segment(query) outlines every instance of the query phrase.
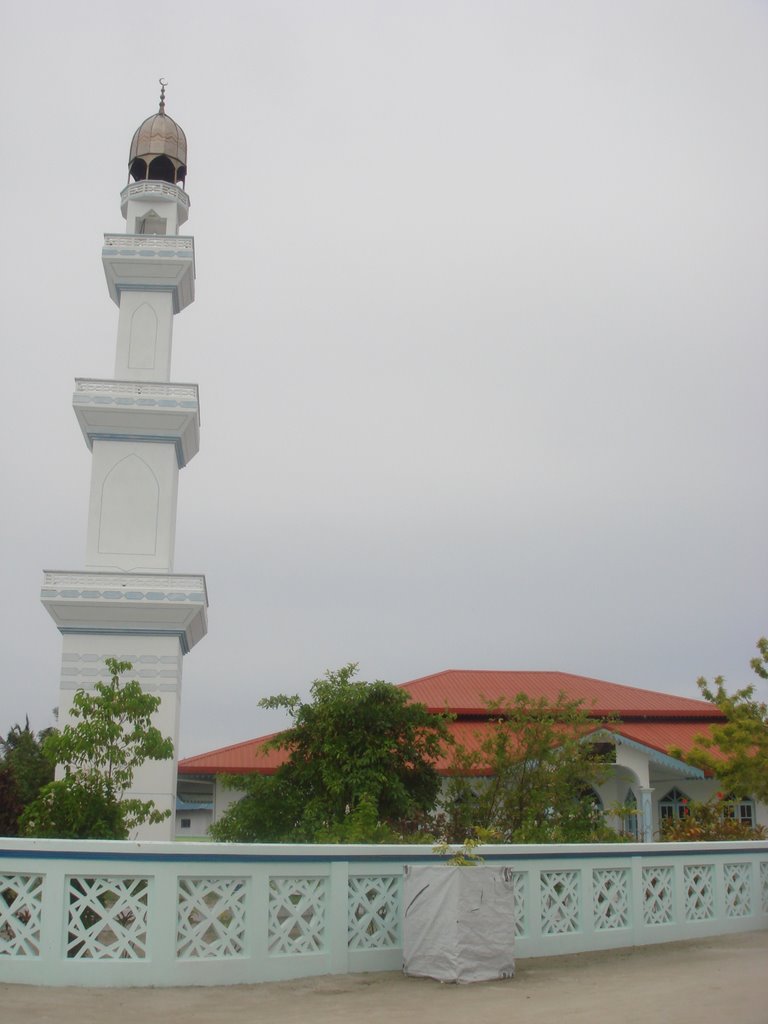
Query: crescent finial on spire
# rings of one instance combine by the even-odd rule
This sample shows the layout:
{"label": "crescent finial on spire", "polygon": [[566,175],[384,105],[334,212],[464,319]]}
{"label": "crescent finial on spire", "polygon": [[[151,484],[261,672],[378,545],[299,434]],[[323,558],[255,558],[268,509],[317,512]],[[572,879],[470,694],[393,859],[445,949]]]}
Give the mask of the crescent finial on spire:
{"label": "crescent finial on spire", "polygon": [[159,108],[159,113],[164,115],[165,111],[165,89],[168,83],[162,77],[158,80],[161,86],[161,90]]}

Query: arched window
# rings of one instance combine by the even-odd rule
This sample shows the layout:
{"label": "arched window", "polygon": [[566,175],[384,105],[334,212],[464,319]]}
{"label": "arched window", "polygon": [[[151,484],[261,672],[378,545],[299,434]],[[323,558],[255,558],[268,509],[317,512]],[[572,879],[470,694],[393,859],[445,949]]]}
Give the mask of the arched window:
{"label": "arched window", "polygon": [[171,160],[166,155],[162,154],[155,157],[149,165],[148,172],[148,178],[151,180],[161,180],[173,184],[175,183],[176,175],[175,169]]}
{"label": "arched window", "polygon": [[662,820],[669,818],[679,818],[687,816],[689,813],[688,805],[690,801],[688,797],[675,787],[671,790],[660,800],[659,805],[660,816]]}
{"label": "arched window", "polygon": [[621,822],[621,834],[633,836],[637,840],[639,830],[638,829],[637,798],[631,786],[628,790],[624,800]]}
{"label": "arched window", "polygon": [[135,158],[130,166],[130,174],[133,175],[135,181],[144,181],[147,177],[147,164],[142,158]]}
{"label": "arched window", "polygon": [[585,785],[582,790],[582,798],[596,811],[602,813],[604,809],[603,801],[602,798],[596,789],[590,785]]}

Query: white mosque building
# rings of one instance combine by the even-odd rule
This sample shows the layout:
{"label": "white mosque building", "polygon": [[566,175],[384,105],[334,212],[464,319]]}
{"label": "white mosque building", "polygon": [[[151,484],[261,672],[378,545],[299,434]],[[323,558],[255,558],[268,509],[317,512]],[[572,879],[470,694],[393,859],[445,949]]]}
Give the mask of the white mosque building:
{"label": "white mosque building", "polygon": [[[41,599],[63,636],[58,721],[66,725],[75,692],[106,678],[105,657],[132,662],[130,677],[162,699],[155,724],[178,745],[183,656],[207,633],[207,598],[205,576],[174,574],[174,557],[178,475],[199,449],[199,404],[197,384],[170,383],[173,321],[194,299],[195,269],[193,237],[179,233],[188,218],[190,201],[184,186],[187,169],[187,140],[181,127],[165,112],[165,86],[162,82],[159,110],[140,124],[130,144],[128,185],[121,192],[121,212],[127,223],[125,234],[105,234],[102,257],[109,294],[119,308],[114,379],[76,378],[72,405],[92,459],[85,565],[77,571],[45,571]],[[173,813],[176,803],[176,757],[166,762],[148,762],[135,774],[133,794]],[[136,838],[171,839],[174,831],[174,814],[161,824],[143,827]]]}

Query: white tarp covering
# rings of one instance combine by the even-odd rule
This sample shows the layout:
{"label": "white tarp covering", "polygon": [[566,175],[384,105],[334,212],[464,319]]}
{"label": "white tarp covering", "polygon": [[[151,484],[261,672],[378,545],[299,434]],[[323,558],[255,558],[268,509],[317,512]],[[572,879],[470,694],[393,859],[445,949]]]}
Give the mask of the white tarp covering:
{"label": "white tarp covering", "polygon": [[514,898],[511,868],[481,865],[464,867],[437,864],[433,865],[409,865],[404,868],[403,969],[407,975],[428,977],[447,982],[472,982],[508,978],[514,975]]}

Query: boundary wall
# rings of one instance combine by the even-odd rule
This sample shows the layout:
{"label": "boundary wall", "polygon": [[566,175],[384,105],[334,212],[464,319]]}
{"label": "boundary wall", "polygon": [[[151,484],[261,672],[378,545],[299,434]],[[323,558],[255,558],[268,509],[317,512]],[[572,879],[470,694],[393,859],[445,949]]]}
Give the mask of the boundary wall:
{"label": "boundary wall", "polygon": [[[1,839],[0,844],[0,982],[57,986],[175,986],[245,984],[337,973],[402,969],[403,865],[444,861],[427,846],[273,845]],[[737,843],[678,843],[484,847],[486,864],[511,867],[515,897],[516,957],[548,956],[768,929],[768,841]]]}

